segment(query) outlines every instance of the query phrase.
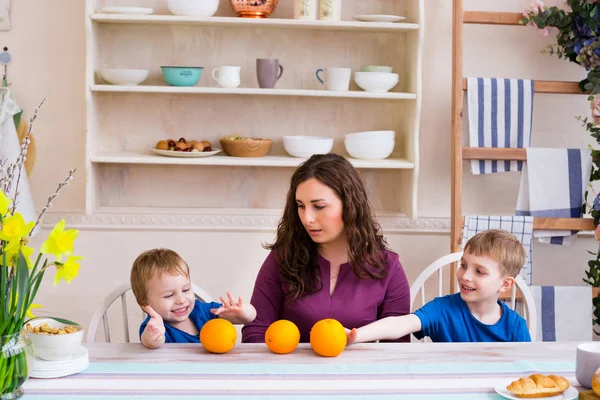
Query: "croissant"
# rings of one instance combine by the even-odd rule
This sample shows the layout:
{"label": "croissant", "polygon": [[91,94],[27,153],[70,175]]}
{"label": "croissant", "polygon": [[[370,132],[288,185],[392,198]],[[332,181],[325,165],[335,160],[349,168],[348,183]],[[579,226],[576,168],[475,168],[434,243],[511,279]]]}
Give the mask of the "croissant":
{"label": "croissant", "polygon": [[566,378],[560,376],[554,375],[533,374],[528,377],[518,379],[507,386],[507,390],[511,392],[515,396],[521,398],[539,398],[556,396],[562,393],[569,388],[570,384]]}

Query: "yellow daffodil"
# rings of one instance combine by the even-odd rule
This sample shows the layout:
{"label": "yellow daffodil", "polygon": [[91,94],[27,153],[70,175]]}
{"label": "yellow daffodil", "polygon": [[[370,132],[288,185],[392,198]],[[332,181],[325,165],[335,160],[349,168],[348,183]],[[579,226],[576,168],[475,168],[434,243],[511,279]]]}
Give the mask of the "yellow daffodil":
{"label": "yellow daffodil", "polygon": [[48,239],[43,244],[40,250],[42,254],[53,254],[60,263],[63,255],[70,256],[73,252],[73,244],[78,235],[78,231],[74,229],[65,230],[65,220],[62,220],[57,223],[49,235]]}
{"label": "yellow daffodil", "polygon": [[61,278],[66,281],[64,282],[70,283],[72,279],[76,277],[80,268],[79,261],[83,259],[83,257],[77,256],[69,256],[64,264],[56,263],[56,267],[57,269],[54,280],[54,287],[58,284]]}
{"label": "yellow daffodil", "polygon": [[4,193],[0,190],[0,216],[4,217],[7,213],[11,203],[11,200],[6,197]]}
{"label": "yellow daffodil", "polygon": [[42,308],[44,307],[40,304],[36,304],[34,303],[33,305],[32,303],[26,313],[26,316],[29,318],[34,318],[37,317],[33,314],[31,310],[35,308]]}
{"label": "yellow daffodil", "polygon": [[29,269],[33,268],[33,264],[31,258],[34,252],[34,248],[26,246],[24,243],[18,240],[14,240],[5,245],[3,250],[6,255],[7,261],[8,266],[14,266],[14,260],[17,258],[19,250],[21,251],[26,260]]}
{"label": "yellow daffodil", "polygon": [[15,215],[7,217],[3,219],[2,229],[0,231],[0,239],[10,242],[14,240],[20,240],[28,235],[35,224],[34,222],[26,223],[23,217],[20,213],[15,213]]}

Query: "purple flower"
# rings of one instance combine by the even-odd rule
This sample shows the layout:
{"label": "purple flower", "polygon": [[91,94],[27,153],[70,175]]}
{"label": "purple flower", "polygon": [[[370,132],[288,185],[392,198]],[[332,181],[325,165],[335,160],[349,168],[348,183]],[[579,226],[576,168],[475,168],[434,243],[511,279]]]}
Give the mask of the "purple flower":
{"label": "purple flower", "polygon": [[593,203],[593,209],[596,211],[600,211],[600,199],[596,196]]}
{"label": "purple flower", "polygon": [[585,38],[589,38],[592,36],[589,28],[584,21],[581,16],[578,15],[573,19],[572,30],[575,37]]}

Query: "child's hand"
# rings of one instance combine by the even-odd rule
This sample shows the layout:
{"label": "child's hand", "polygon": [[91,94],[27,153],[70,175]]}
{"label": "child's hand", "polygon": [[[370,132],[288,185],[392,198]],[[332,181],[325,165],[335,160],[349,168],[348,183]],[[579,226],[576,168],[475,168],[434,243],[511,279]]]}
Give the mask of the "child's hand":
{"label": "child's hand", "polygon": [[244,316],[245,311],[243,302],[241,297],[238,298],[237,303],[229,291],[227,294],[227,299],[220,297],[223,306],[216,309],[209,310],[214,314],[220,317],[228,319],[237,319]]}
{"label": "child's hand", "polygon": [[145,328],[145,332],[147,332],[148,338],[153,341],[160,341],[164,338],[165,332],[165,328],[163,320],[161,316],[149,306],[141,307],[150,317],[150,318]]}
{"label": "child's hand", "polygon": [[347,346],[351,345],[357,341],[357,336],[358,336],[356,328],[353,328],[352,330],[345,328],[344,327],[347,337]]}

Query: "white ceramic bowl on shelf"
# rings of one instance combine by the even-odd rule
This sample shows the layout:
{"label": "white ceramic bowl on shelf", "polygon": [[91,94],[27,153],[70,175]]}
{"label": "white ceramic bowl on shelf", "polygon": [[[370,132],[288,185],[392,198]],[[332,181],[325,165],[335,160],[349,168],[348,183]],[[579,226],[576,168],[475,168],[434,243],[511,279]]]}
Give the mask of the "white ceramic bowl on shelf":
{"label": "white ceramic bowl on shelf", "polygon": [[394,149],[395,143],[394,139],[367,139],[345,138],[345,146],[346,150],[353,158],[369,160],[379,160],[384,159],[390,156]]}
{"label": "white ceramic bowl on shelf", "polygon": [[202,16],[206,17],[213,16],[217,12],[219,5],[219,0],[167,0],[167,5],[171,14],[181,16]]}
{"label": "white ceramic bowl on shelf", "polygon": [[308,158],[315,154],[328,154],[331,150],[333,146],[333,138],[310,136],[284,136],[283,139],[284,148],[287,153],[292,156],[302,158]]}
{"label": "white ceramic bowl on shelf", "polygon": [[366,131],[347,134],[344,136],[348,139],[360,139],[381,140],[395,140],[395,131],[388,130],[386,131]]}
{"label": "white ceramic bowl on shelf", "polygon": [[139,69],[101,69],[100,72],[101,77],[106,81],[114,85],[121,85],[132,86],[137,85],[141,83],[146,80],[149,74],[149,70]]}
{"label": "white ceramic bowl on shelf", "polygon": [[357,85],[366,92],[383,93],[387,92],[397,85],[399,81],[399,75],[396,73],[374,72],[354,72],[354,80]]}

